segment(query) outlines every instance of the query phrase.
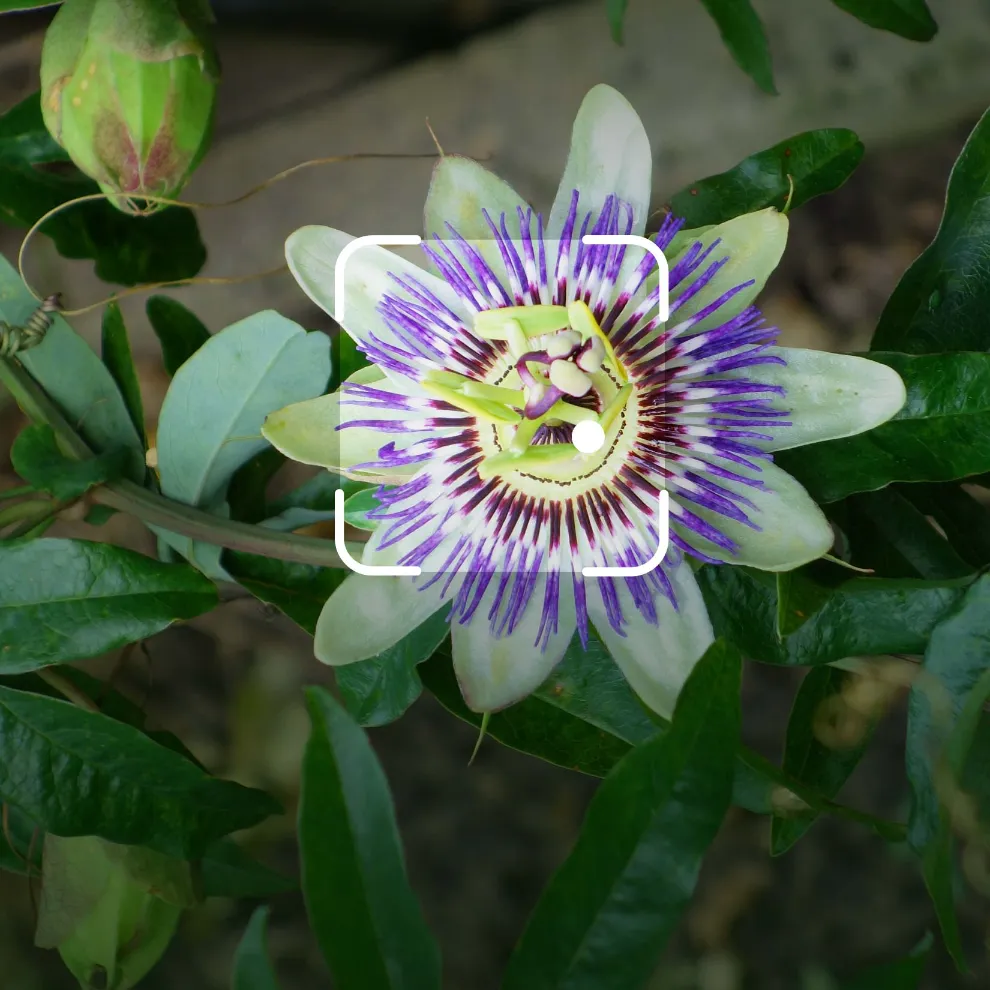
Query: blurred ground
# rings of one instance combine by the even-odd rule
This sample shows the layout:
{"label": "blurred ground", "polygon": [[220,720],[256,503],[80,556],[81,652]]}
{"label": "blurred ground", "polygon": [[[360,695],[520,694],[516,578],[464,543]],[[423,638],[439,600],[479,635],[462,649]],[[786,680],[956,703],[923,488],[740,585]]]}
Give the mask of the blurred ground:
{"label": "blurred ground", "polygon": [[[681,55],[656,32],[660,5],[634,0],[631,9],[655,34],[632,31],[627,51],[607,49],[601,5],[560,6],[452,51],[412,63],[403,37],[341,43],[295,37],[226,34],[228,82],[216,149],[204,167],[195,197],[218,199],[304,157],[350,150],[430,150],[422,119],[428,111],[443,140],[478,155],[496,148],[497,165],[541,203],[562,160],[571,116],[584,89],[598,78],[624,77],[661,148],[658,200],[679,186],[797,130],[825,122],[872,129],[868,157],[846,188],[795,213],[788,253],[763,297],[764,310],[791,345],[841,350],[863,349],[890,289],[937,228],[946,177],[976,112],[990,100],[990,77],[972,67],[964,94],[945,58],[824,15],[825,37],[842,39],[832,76],[801,64],[791,47],[812,28],[789,28],[782,4],[766,4],[784,95],[777,104],[752,93],[688,3],[670,2],[694,27]],[[443,949],[449,990],[495,990],[505,959],[543,885],[572,844],[595,782],[486,742],[474,766],[466,767],[475,734],[423,698],[400,722],[372,733],[394,790],[412,880]],[[785,858],[769,860],[767,822],[739,811],[730,817],[708,860],[696,898],[667,953],[652,990],[836,990],[838,977],[904,953],[935,923],[914,864],[859,827],[824,819]],[[216,771],[274,790],[290,812],[249,837],[252,848],[273,866],[295,869],[292,821],[306,721],[300,686],[332,679],[312,658],[308,637],[252,601],[234,601],[204,619],[156,638],[119,668],[112,657],[95,665],[140,701]],[[365,233],[390,216],[399,230],[414,229],[430,170],[417,166],[401,172],[319,172],[245,217],[203,216],[213,266],[228,273],[271,265],[282,233],[308,218]],[[213,901],[186,918],[179,939],[145,985],[151,990],[217,990],[228,985],[229,959],[252,905]],[[31,949],[31,899],[27,884],[4,874],[0,880],[0,948],[4,990],[69,990],[71,983],[55,955]],[[895,818],[905,815],[901,710],[889,716],[842,798],[856,806]],[[330,985],[295,895],[274,901],[271,948],[286,990],[313,990]],[[754,666],[748,671],[744,703],[750,744],[776,759],[797,677],[794,672]],[[270,280],[242,291],[182,296],[217,328],[252,309],[270,305],[312,326],[323,325],[288,281]],[[983,968],[967,980],[938,954],[925,990],[986,986],[986,904],[971,898],[964,910],[970,949]],[[37,48],[30,34],[0,47],[0,106],[29,89],[34,70],[3,73],[3,62],[29,66]],[[156,409],[167,386],[136,305],[132,311],[148,408]],[[140,528],[117,516],[99,531],[75,520],[59,523],[63,533],[151,548]],[[701,70],[683,66],[679,109],[651,75],[657,61],[706,53]],[[74,267],[41,256],[35,269],[43,278],[67,278],[80,303],[96,298],[96,286]],[[0,416],[0,485],[9,468],[4,454],[20,423],[9,407]],[[515,73],[524,79],[499,101],[489,88]],[[825,121],[813,93],[833,92],[833,118]],[[581,72],[559,60],[572,39]],[[539,90],[532,59],[547,52]],[[966,25],[950,19],[947,33],[958,42]],[[686,106],[709,117],[685,124]],[[740,117],[722,136],[717,123]],[[883,72],[870,60],[894,57]],[[990,19],[971,27],[977,40]]]}

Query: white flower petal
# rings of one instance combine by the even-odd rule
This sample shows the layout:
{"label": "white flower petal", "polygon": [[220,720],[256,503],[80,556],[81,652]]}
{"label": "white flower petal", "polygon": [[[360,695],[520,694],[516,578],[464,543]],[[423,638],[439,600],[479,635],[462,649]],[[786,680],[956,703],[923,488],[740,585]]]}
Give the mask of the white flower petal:
{"label": "white flower petal", "polygon": [[[390,277],[390,273],[415,279],[458,315],[464,316],[463,309],[456,295],[444,281],[385,248],[370,244],[362,246],[345,259],[343,328],[358,344],[367,343],[372,335],[389,344],[399,343],[377,310],[384,294],[405,298],[406,294]],[[330,227],[306,226],[295,231],[286,241],[285,252],[290,271],[311,300],[336,319],[339,301],[336,297],[336,265],[342,250],[356,238]]]}
{"label": "white flower petal", "polygon": [[774,408],[788,412],[789,425],[773,428],[774,438],[769,442],[760,442],[760,446],[770,451],[783,450],[831,439],[853,436],[871,429],[891,419],[902,407],[906,399],[905,385],[899,375],[886,365],[865,358],[805,349],[782,347],[769,349],[768,353],[783,358],[787,365],[760,365],[727,373],[725,377],[747,378],[785,388],[786,395],[773,395],[769,402]]}
{"label": "white flower petal", "polygon": [[[785,248],[788,230],[788,218],[771,207],[760,211],[740,216],[712,227],[701,228],[695,237],[691,231],[682,232],[677,242],[688,248],[698,240],[706,248],[718,239],[718,244],[693,275],[670,293],[672,312],[668,326],[673,326],[694,315],[728,291],[751,280],[753,284],[738,293],[724,305],[693,327],[691,332],[699,332],[721,324],[751,305],[778,264]],[[674,311],[674,304],[683,292],[713,263],[725,257],[729,259],[717,274],[706,286]],[[677,260],[668,255],[672,271]]]}
{"label": "white flower petal", "polygon": [[617,579],[616,586],[625,620],[625,636],[618,634],[608,622],[600,594],[594,589],[589,589],[588,600],[589,616],[599,635],[631,686],[647,706],[665,718],[671,717],[678,694],[692,669],[715,638],[700,590],[688,563],[683,561],[675,566],[663,565],[677,598],[677,609],[663,596],[656,597],[659,626],[649,624],[637,609],[625,582]]}
{"label": "white flower petal", "polygon": [[[391,434],[363,427],[336,428],[343,423],[358,419],[393,420],[397,421],[409,420],[410,414],[407,410],[360,406],[350,402],[343,402],[340,391],[288,406],[270,414],[262,425],[261,434],[284,455],[297,462],[320,466],[356,479],[396,484],[415,473],[416,465],[402,468],[352,471],[353,466],[378,460],[378,450],[388,443],[394,443],[397,449],[404,449],[423,437],[442,435],[450,430],[434,429],[428,433],[398,432]],[[408,395],[415,387],[410,383],[403,387],[382,381],[374,383],[377,389]]]}
{"label": "white flower petal", "polygon": [[[722,465],[738,473],[761,479],[767,488],[760,489],[720,478],[713,479],[720,485],[750,500],[756,508],[745,508],[749,517],[760,529],[755,529],[707,509],[697,507],[686,499],[672,498],[671,525],[683,537],[705,555],[734,564],[746,565],[769,571],[784,571],[793,569],[818,558],[829,551],[833,542],[833,532],[825,516],[804,488],[791,476],[772,463],[763,463],[758,473],[734,464]],[[677,521],[676,509],[673,503],[679,503],[709,523],[738,545],[737,553],[733,554],[715,546]]]}
{"label": "white flower petal", "polygon": [[576,615],[571,584],[561,575],[557,632],[551,634],[544,652],[536,644],[542,617],[546,575],[541,573],[519,623],[511,634],[497,638],[492,634],[488,617],[499,583],[498,578],[493,578],[479,606],[468,623],[462,625],[455,617],[451,622],[454,669],[465,701],[472,710],[479,712],[498,711],[524,698],[544,681],[565,653],[576,627]]}
{"label": "white flower petal", "polygon": [[324,663],[336,666],[352,663],[375,656],[394,645],[438,610],[441,605],[435,596],[419,592],[409,577],[369,576],[350,574],[333,593],[324,606],[316,625],[314,646],[316,658]]}
{"label": "white flower petal", "polygon": [[591,228],[607,196],[613,194],[631,205],[634,211],[633,234],[643,235],[649,211],[652,168],[650,144],[641,120],[627,100],[613,88],[599,83],[588,93],[581,105],[574,123],[569,155],[547,226],[549,238],[559,238],[569,209],[573,190],[580,190],[579,212],[594,211]]}
{"label": "white flower petal", "polygon": [[473,160],[461,156],[449,155],[442,158],[435,167],[424,211],[424,224],[427,237],[431,238],[435,234],[442,238],[450,238],[447,222],[466,240],[491,240],[492,233],[481,212],[486,209],[496,225],[504,212],[517,230],[516,211],[519,206],[527,210],[527,204],[509,184]]}

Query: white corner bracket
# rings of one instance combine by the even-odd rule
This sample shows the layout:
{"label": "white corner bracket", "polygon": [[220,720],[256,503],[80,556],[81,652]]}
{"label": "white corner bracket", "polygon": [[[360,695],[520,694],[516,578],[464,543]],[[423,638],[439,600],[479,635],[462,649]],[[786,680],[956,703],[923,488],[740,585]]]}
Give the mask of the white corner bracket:
{"label": "white corner bracket", "polygon": [[[666,490],[659,492],[658,503],[658,548],[650,559],[642,564],[631,567],[586,566],[582,568],[582,575],[588,577],[633,577],[646,575],[662,563],[669,545],[669,496]],[[584,244],[630,245],[639,247],[649,252],[656,261],[659,275],[658,319],[662,322],[669,320],[669,268],[667,260],[660,247],[649,239],[638,235],[608,234],[587,234],[581,239]]]}
{"label": "white corner bracket", "polygon": [[356,560],[348,550],[345,539],[345,519],[344,514],[345,494],[342,489],[335,489],[334,535],[335,547],[342,561],[352,571],[363,576],[419,576],[422,571],[421,567],[414,565],[366,565]]}
{"label": "white corner bracket", "polygon": [[656,261],[659,275],[659,282],[658,319],[662,322],[666,322],[669,318],[669,268],[667,260],[660,247],[654,242],[643,236],[628,234],[587,234],[582,237],[582,243],[590,245],[627,245],[639,247],[651,254]]}
{"label": "white corner bracket", "polygon": [[583,566],[582,575],[586,577],[634,577],[646,575],[659,566],[665,555],[669,545],[669,498],[666,490],[662,490],[659,494],[658,501],[658,547],[650,559],[641,564],[630,567],[614,566]]}
{"label": "white corner bracket", "polygon": [[[423,239],[418,235],[367,235],[356,238],[347,244],[339,254],[335,267],[335,304],[334,319],[342,324],[345,312],[345,266],[350,257],[364,246],[417,246]],[[358,561],[350,554],[345,542],[344,491],[337,488],[335,495],[334,537],[336,549],[344,564],[355,573],[367,576],[419,576],[423,569],[414,565],[366,565]],[[657,567],[665,556],[669,543],[669,500],[667,491],[660,491],[658,503],[658,548],[651,558],[643,564],[631,567],[607,567],[587,566],[582,568],[583,576],[618,577],[643,576]],[[636,235],[608,234],[586,234],[582,239],[583,243],[608,245],[623,244],[638,246],[649,252],[656,260],[660,277],[660,288],[658,304],[658,317],[662,323],[669,319],[669,270],[667,261],[658,245],[644,237]]]}
{"label": "white corner bracket", "polygon": [[346,244],[340,252],[334,268],[334,285],[335,301],[333,318],[339,324],[343,323],[345,308],[345,266],[351,256],[364,247],[371,246],[415,246],[421,244],[422,238],[418,235],[391,234],[393,235],[371,235],[359,236]]}
{"label": "white corner bracket", "polygon": [[[343,324],[345,309],[345,266],[350,257],[363,247],[370,246],[415,246],[421,243],[422,238],[418,235],[367,235],[353,239],[341,251],[336,262],[334,273],[335,304],[333,317],[339,324]],[[420,566],[386,565],[376,566],[363,564],[355,559],[347,548],[345,538],[345,519],[344,512],[345,492],[338,488],[335,492],[334,537],[336,550],[342,561],[352,571],[363,576],[417,576],[421,574]]]}

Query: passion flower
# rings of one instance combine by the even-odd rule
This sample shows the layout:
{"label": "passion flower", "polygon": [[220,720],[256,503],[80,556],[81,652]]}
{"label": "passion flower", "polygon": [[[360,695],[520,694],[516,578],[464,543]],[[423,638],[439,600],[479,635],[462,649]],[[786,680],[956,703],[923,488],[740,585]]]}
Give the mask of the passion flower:
{"label": "passion flower", "polygon": [[[447,155],[437,165],[425,210],[429,272],[380,247],[363,246],[345,262],[343,326],[373,363],[330,395],[288,407],[268,418],[263,433],[285,455],[357,478],[384,482],[363,563],[419,565],[419,577],[348,576],[325,605],[316,632],[316,656],[340,665],[379,654],[449,602],[454,665],[466,701],[475,711],[495,711],[527,695],[549,675],[576,632],[585,643],[593,627],[644,702],[669,717],[680,686],[714,637],[691,562],[730,563],[784,572],[821,556],[832,546],[831,526],[805,489],[773,463],[773,451],[866,431],[892,417],[906,400],[902,381],[890,368],[861,358],[779,347],[753,301],[783,254],[788,218],[771,208],[693,232],[668,215],[652,239],[669,261],[669,318],[660,320],[661,287],[655,258],[634,245],[585,243],[583,235],[643,235],[647,223],[652,163],[649,142],[637,114],[618,92],[600,85],[587,95],[576,120],[563,180],[547,220],[530,209],[508,185],[471,160]],[[332,315],[336,313],[335,262],[353,238],[329,227],[303,227],[286,242],[289,267],[310,298]],[[669,498],[670,545],[660,567],[637,576],[584,576],[584,567],[634,567],[649,561],[659,547],[658,500],[664,490]],[[575,429],[586,420],[598,423],[605,442],[590,454],[573,443]]]}

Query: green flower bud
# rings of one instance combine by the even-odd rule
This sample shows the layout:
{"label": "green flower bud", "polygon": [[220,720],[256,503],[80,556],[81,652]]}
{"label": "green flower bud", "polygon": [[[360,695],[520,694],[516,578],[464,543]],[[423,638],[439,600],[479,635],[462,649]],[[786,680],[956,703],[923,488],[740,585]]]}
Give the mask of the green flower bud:
{"label": "green flower bud", "polygon": [[219,67],[209,27],[214,19],[207,0],[66,0],[46,32],[41,62],[42,108],[47,128],[80,169],[95,180],[114,205],[127,212],[152,212],[161,206],[139,202],[146,195],[174,198],[205,153],[211,132]]}
{"label": "green flower bud", "polygon": [[117,845],[95,837],[64,838],[48,835],[45,841],[36,944],[43,948],[57,948],[65,964],[86,990],[128,990],[142,980],[161,957],[173,936],[183,908],[196,903],[189,864],[143,848]]}

